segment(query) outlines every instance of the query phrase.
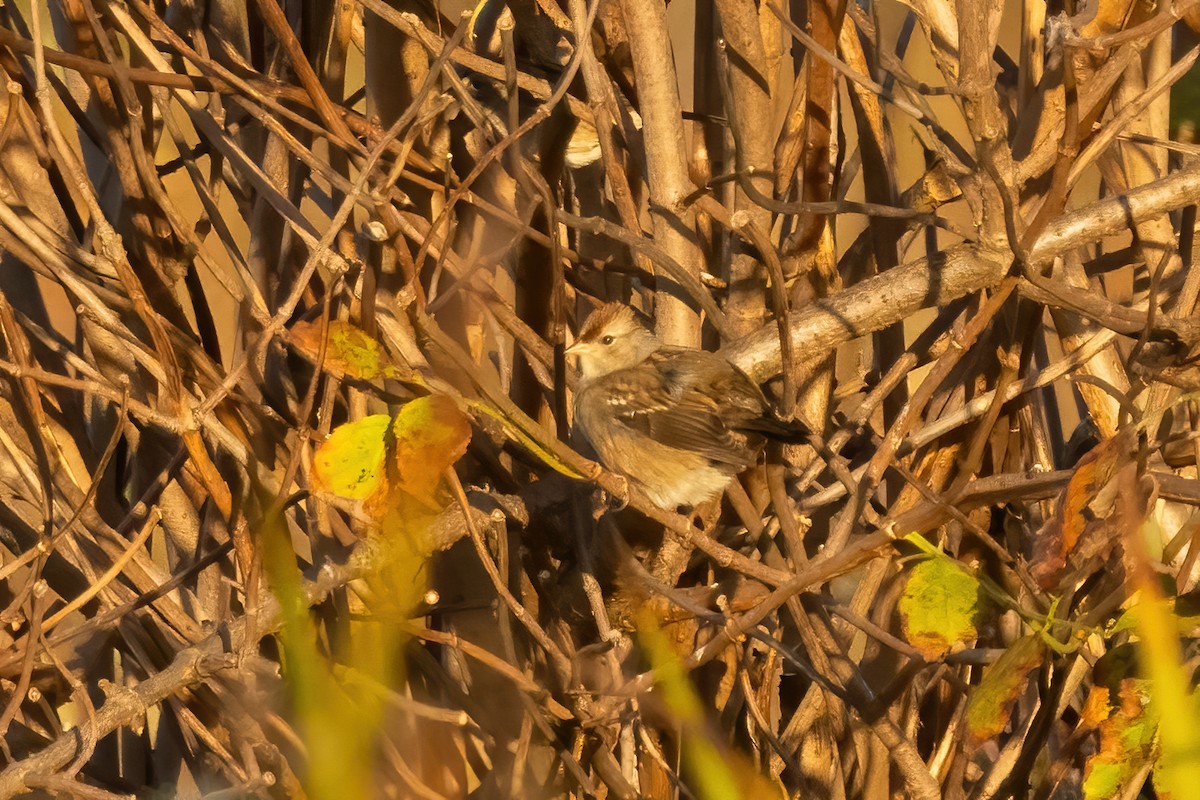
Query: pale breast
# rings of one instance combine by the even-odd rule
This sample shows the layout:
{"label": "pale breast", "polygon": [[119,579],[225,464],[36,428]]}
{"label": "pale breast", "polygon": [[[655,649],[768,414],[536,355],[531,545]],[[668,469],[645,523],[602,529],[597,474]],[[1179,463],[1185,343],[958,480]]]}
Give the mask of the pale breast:
{"label": "pale breast", "polygon": [[669,447],[613,421],[601,405],[587,403],[583,393],[576,407],[575,423],[594,448],[601,462],[609,469],[635,482],[656,505],[670,510],[682,506],[694,506],[719,496],[737,469],[727,464],[714,464],[702,455]]}

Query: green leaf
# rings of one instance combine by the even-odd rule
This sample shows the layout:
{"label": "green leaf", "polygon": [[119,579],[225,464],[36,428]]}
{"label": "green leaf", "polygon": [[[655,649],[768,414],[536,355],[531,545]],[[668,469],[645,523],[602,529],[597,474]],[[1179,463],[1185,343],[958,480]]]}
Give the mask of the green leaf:
{"label": "green leaf", "polygon": [[1040,634],[1030,634],[1014,642],[995,663],[986,668],[979,686],[975,688],[969,699],[966,712],[968,729],[975,740],[981,742],[994,737],[1003,732],[1008,723],[1013,705],[1027,684],[1030,673],[1042,663],[1045,645]]}
{"label": "green leaf", "polygon": [[654,671],[656,693],[678,729],[682,752],[683,770],[690,776],[695,795],[703,800],[721,800],[746,797],[764,798],[780,796],[748,760],[729,750],[720,736],[714,735],[707,721],[706,705],[688,677],[680,657],[648,606],[642,606],[639,616],[639,640]]}
{"label": "green leaf", "polygon": [[1099,800],[1114,797],[1120,791],[1124,772],[1122,765],[1118,763],[1111,763],[1089,762],[1082,787],[1084,798],[1088,800]]}
{"label": "green leaf", "polygon": [[[373,796],[371,778],[375,771],[380,725],[383,718],[383,705],[349,693],[337,678],[321,644],[346,631],[323,627],[319,636],[312,615],[284,516],[277,510],[261,519],[258,538],[262,545],[263,565],[280,609],[281,670],[290,698],[290,722],[304,741],[305,767],[303,772],[305,796],[314,800],[356,800]],[[378,671],[372,676],[395,691],[403,690],[402,676]],[[395,653],[402,644],[398,630],[393,628],[392,638],[396,641],[387,664],[399,662]],[[362,633],[351,639],[355,656],[361,648]],[[270,508],[272,498],[264,493],[261,498],[263,505]],[[350,648],[339,647],[337,653],[347,652]]]}
{"label": "green leaf", "polygon": [[362,500],[374,493],[382,481],[385,452],[385,434],[392,418],[385,414],[371,416],[339,426],[317,450],[314,456],[314,488],[350,499]]}
{"label": "green leaf", "polygon": [[972,640],[977,637],[976,622],[978,614],[979,582],[954,561],[945,557],[934,557],[919,563],[910,574],[899,605],[905,638],[928,660],[938,659],[955,645]]}
{"label": "green leaf", "polygon": [[1188,798],[1200,783],[1200,763],[1195,755],[1200,751],[1200,731],[1195,724],[1196,694],[1191,689],[1191,670],[1184,664],[1182,647],[1177,630],[1179,620],[1151,582],[1139,578],[1137,627],[1139,663],[1143,674],[1149,679],[1151,716],[1158,724],[1160,758],[1155,771],[1155,782],[1160,797]]}
{"label": "green leaf", "polygon": [[[1167,611],[1171,614],[1175,622],[1175,627],[1179,635],[1187,636],[1195,633],[1200,626],[1200,618],[1192,598],[1167,598],[1165,602]],[[1135,604],[1123,612],[1120,617],[1107,628],[1105,632],[1106,637],[1111,637],[1118,633],[1135,630],[1145,622],[1141,619],[1143,612],[1140,604]]]}

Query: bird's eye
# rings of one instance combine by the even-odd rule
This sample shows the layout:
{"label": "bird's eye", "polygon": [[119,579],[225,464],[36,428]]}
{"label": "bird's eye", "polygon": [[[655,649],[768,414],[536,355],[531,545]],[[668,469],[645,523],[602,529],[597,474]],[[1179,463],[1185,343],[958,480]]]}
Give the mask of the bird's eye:
{"label": "bird's eye", "polygon": [[611,345],[615,341],[615,337],[611,335],[607,335],[601,338],[601,343],[604,345]]}

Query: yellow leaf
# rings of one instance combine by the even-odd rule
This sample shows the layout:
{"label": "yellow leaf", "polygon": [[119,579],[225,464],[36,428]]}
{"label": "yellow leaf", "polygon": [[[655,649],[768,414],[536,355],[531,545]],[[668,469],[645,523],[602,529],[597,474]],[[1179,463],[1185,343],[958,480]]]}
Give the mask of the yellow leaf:
{"label": "yellow leaf", "polygon": [[392,418],[388,414],[370,416],[339,426],[317,450],[313,460],[314,488],[347,498],[359,500],[367,498],[377,490],[382,482],[385,451],[384,437]]}
{"label": "yellow leaf", "polygon": [[911,571],[899,605],[905,638],[929,660],[938,659],[954,646],[975,639],[977,635],[975,624],[978,613],[979,581],[949,558],[935,557],[921,562]]}

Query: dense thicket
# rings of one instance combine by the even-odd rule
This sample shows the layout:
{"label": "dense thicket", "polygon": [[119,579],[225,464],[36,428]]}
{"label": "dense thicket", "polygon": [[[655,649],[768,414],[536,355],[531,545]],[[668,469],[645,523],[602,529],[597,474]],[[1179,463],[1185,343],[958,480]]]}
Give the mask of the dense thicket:
{"label": "dense thicket", "polygon": [[[1198,270],[1193,250],[1200,171],[1190,136],[1195,3],[912,0],[904,4],[727,0],[487,0],[463,11],[416,0],[37,0],[0,5],[0,388],[1,794],[344,797],[1135,797],[1152,772],[1159,796],[1185,797],[1197,784],[1194,618],[1186,608],[1196,583]],[[774,447],[711,508],[690,516],[664,511],[589,460],[569,435],[572,375],[562,353],[587,311],[610,299],[637,305],[667,342],[718,350],[764,386],[780,417],[807,420],[809,442]]]}

